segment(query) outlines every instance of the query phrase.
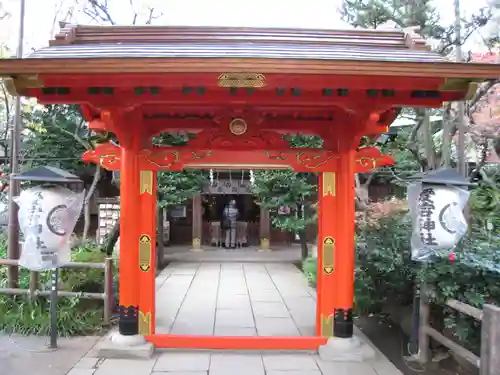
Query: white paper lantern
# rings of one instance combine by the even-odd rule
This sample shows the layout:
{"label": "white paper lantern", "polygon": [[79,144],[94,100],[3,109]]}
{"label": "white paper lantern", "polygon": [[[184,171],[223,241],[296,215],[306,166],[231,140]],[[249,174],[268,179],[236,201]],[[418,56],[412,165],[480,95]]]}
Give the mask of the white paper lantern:
{"label": "white paper lantern", "polygon": [[16,198],[16,202],[19,206],[19,223],[24,236],[23,249],[20,260],[20,266],[34,270],[40,270],[53,268],[70,261],[70,237],[82,208],[84,193],[75,193],[61,186],[53,186],[49,187],[37,186],[21,192],[20,196]]}
{"label": "white paper lantern", "polygon": [[463,201],[460,195],[460,189],[451,186],[441,185],[434,185],[432,186],[424,186],[419,196],[417,204],[417,219],[418,231],[422,245],[425,247],[435,249],[449,249],[454,247],[461,239],[467,229],[467,224],[462,212],[463,208]]}

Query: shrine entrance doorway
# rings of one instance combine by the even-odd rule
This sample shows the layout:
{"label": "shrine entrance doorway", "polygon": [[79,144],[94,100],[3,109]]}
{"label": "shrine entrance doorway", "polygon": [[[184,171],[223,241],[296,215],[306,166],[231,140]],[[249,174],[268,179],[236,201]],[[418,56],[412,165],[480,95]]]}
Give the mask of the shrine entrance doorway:
{"label": "shrine entrance doorway", "polygon": [[[289,143],[280,136],[271,132],[261,134],[252,132],[239,134],[233,127],[235,120],[230,118],[215,131],[202,131],[184,147],[158,147],[140,150],[131,150],[125,147],[107,143],[85,153],[83,160],[100,163],[106,169],[121,169],[121,206],[132,212],[141,212],[144,218],[139,223],[133,216],[123,217],[121,225],[131,229],[122,233],[121,241],[132,242],[135,234],[139,239],[139,274],[130,269],[127,277],[122,277],[121,292],[126,298],[133,298],[127,294],[141,286],[137,292],[140,308],[135,316],[130,308],[122,305],[121,331],[127,332],[127,318],[131,317],[130,327],[135,327],[134,317],[138,320],[138,332],[159,347],[222,349],[295,349],[302,350],[315,349],[326,342],[332,331],[339,337],[351,337],[353,333],[353,318],[352,313],[354,278],[354,174],[392,163],[392,159],[375,148],[365,147],[357,149],[349,147],[332,150],[290,147]],[[318,228],[320,240],[318,258],[318,280],[314,333],[310,330],[301,331],[297,328],[296,335],[277,336],[239,335],[234,336],[210,335],[201,329],[204,335],[186,334],[189,323],[181,321],[176,325],[172,319],[169,327],[156,304],[155,268],[154,249],[155,224],[153,215],[149,215],[156,210],[156,172],[162,170],[180,171],[189,168],[209,169],[215,167],[240,169],[283,169],[306,173],[318,173]],[[213,286],[220,276],[211,265],[205,265],[193,272],[191,281],[202,287]],[[191,308],[196,305],[203,309],[210,305],[204,298],[214,293],[214,288],[204,293],[197,292],[190,299]],[[124,272],[122,264],[126,267],[136,263],[135,252],[121,252],[120,273]],[[208,136],[224,140],[225,147],[199,149],[197,143],[206,144]],[[197,277],[198,272],[211,275],[212,283]],[[270,270],[264,267],[258,273],[267,272],[270,276],[265,282],[274,283]],[[136,107],[128,115],[120,118],[134,118],[134,111],[141,111]],[[235,284],[244,289],[241,276]],[[102,125],[100,120],[90,125],[95,128]],[[136,184],[139,188],[133,192],[127,189]],[[246,144],[251,141],[259,145],[255,148]],[[238,118],[238,124],[246,123],[245,118]],[[345,138],[345,145],[352,144]],[[160,323],[157,331],[157,315]],[[163,302],[169,298],[161,296]],[[139,133],[133,139],[140,139]],[[190,296],[186,289],[186,299]]]}

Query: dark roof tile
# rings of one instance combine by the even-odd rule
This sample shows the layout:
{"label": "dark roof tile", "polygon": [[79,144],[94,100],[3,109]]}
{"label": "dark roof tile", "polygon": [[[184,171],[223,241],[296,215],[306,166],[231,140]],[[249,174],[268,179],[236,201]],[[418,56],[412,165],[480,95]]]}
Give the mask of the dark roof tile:
{"label": "dark roof tile", "polygon": [[286,45],[266,43],[266,44],[234,42],[224,43],[199,43],[147,44],[117,44],[69,45],[46,47],[32,54],[30,58],[140,58],[223,58],[227,57],[244,58],[319,59],[336,60],[357,60],[437,62],[446,60],[437,54],[427,51],[393,49],[386,47],[366,47],[352,46],[288,44]]}
{"label": "dark roof tile", "polygon": [[389,31],[365,30],[355,29],[351,30],[265,29],[161,26],[113,26],[109,27],[95,26],[65,26],[49,46],[33,53],[29,58],[210,58],[257,58],[290,59],[347,60],[361,60],[411,62],[442,62],[446,60],[436,53],[429,51],[419,37],[399,30]]}

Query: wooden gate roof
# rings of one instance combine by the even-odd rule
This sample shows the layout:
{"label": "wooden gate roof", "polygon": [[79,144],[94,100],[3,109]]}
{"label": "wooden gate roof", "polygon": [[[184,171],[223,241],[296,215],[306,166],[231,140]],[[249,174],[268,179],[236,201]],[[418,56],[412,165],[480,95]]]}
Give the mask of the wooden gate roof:
{"label": "wooden gate roof", "polygon": [[415,33],[398,30],[391,31],[369,30],[326,30],[200,27],[156,26],[78,26],[66,25],[48,47],[42,48],[21,61],[14,59],[0,60],[0,75],[7,76],[23,74],[92,73],[133,73],[216,72],[239,71],[273,73],[318,74],[331,74],[342,75],[349,74],[395,76],[410,76],[452,78],[493,78],[500,75],[500,67],[481,64],[453,63],[427,48],[423,39]]}
{"label": "wooden gate roof", "polygon": [[[288,127],[292,126],[286,118],[295,121],[295,129],[304,128],[298,122],[318,120],[329,122],[332,116],[366,110],[394,115],[393,108],[409,106],[438,107],[447,101],[460,100],[475,91],[469,83],[500,77],[500,64],[463,63],[451,62],[429,49],[422,38],[412,31],[392,30],[332,30],[158,26],[84,26],[64,25],[49,45],[22,59],[0,59],[0,76],[6,77],[10,93],[37,98],[42,104],[80,104],[89,120],[98,115],[102,109],[120,105],[126,107],[140,104],[144,119],[160,128],[167,122],[171,128],[201,127],[202,118],[235,109],[253,112],[261,118],[282,116]],[[195,115],[196,124],[183,120],[177,124],[171,119],[187,119]]]}
{"label": "wooden gate roof", "polygon": [[113,57],[212,58],[259,58],[292,59],[349,60],[360,60],[414,62],[441,62],[446,61],[441,56],[428,50],[419,36],[408,34],[402,31],[355,30],[348,31],[225,28],[201,27],[109,27],[80,26],[64,28],[50,43],[50,47],[44,48],[31,55],[32,58],[99,58]]}

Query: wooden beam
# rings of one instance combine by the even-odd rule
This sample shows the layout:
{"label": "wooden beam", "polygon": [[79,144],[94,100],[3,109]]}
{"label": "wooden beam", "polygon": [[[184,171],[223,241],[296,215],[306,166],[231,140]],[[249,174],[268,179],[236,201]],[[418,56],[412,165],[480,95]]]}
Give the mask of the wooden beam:
{"label": "wooden beam", "polygon": [[317,350],[320,345],[326,344],[327,338],[312,336],[300,336],[294,337],[288,336],[282,337],[276,336],[270,337],[248,336],[233,337],[229,336],[209,336],[158,334],[145,338],[159,348],[198,349],[210,349],[251,350]]}
{"label": "wooden beam", "polygon": [[325,60],[266,58],[166,58],[139,58],[67,58],[63,59],[51,58],[0,59],[0,71],[2,76],[9,76],[45,74],[118,74],[153,74],[178,73],[206,73],[221,74],[221,72],[239,72],[277,74],[315,74],[340,76],[350,75],[398,77],[402,79],[410,77],[494,79],[500,75],[500,66],[496,64],[441,62],[426,63],[422,62],[354,60]]}
{"label": "wooden beam", "polygon": [[[188,168],[205,169],[217,168],[236,169],[287,169],[302,172],[335,172],[341,155],[335,152],[320,149],[294,148],[275,150],[263,150],[234,148],[230,145],[225,149],[209,150],[197,148],[181,147],[157,147],[149,149],[143,149],[138,156],[141,170],[166,171],[181,171]],[[84,161],[99,164],[107,170],[119,170],[121,154],[119,146],[110,143],[100,145],[94,150],[86,151],[83,156]],[[381,154],[378,149],[366,147],[357,151],[355,163],[357,173],[364,173],[385,165],[390,165],[394,162],[389,156]]]}
{"label": "wooden beam", "polygon": [[330,93],[318,90],[295,93],[290,91],[282,93],[267,90],[243,90],[231,95],[229,91],[219,89],[210,91],[183,93],[181,90],[177,91],[159,89],[153,93],[147,92],[138,95],[131,89],[102,88],[101,92],[92,92],[88,89],[84,89],[48,88],[43,89],[30,89],[27,95],[37,97],[41,104],[75,104],[90,103],[94,106],[101,108],[112,107],[117,105],[128,106],[140,104],[158,105],[158,109],[176,106],[189,106],[196,107],[203,106],[213,108],[224,108],[235,105],[239,106],[284,107],[294,108],[296,106],[310,107],[315,108],[337,106],[352,109],[358,108],[395,107],[440,107],[443,102],[460,100],[464,95],[460,92],[414,91],[397,91],[392,94],[374,90],[372,91],[336,89]]}
{"label": "wooden beam", "polygon": [[[207,73],[175,73],[153,74],[127,74],[73,74],[69,75],[53,74],[46,74],[36,77],[46,87],[75,87],[87,88],[90,81],[93,86],[98,86],[122,88],[137,87],[160,87],[179,90],[184,87],[205,87],[212,88],[217,87],[217,74]],[[386,89],[411,90],[439,90],[445,83],[445,79],[438,77],[408,77],[403,80],[392,79],[382,75],[367,76],[353,75],[336,76],[292,74],[265,74],[266,89],[285,88],[300,88],[310,90],[321,90],[327,88],[346,88],[355,90],[376,89],[382,90]],[[467,87],[460,86],[459,89],[467,90]]]}
{"label": "wooden beam", "polygon": [[[319,135],[326,129],[331,128],[337,128],[340,132],[343,127],[339,126],[339,122],[335,121],[301,121],[279,120],[267,120],[259,124],[249,124],[257,130],[266,130],[278,132],[284,134],[295,133]],[[215,128],[215,123],[211,120],[197,120],[169,119],[164,119],[144,120],[144,126],[150,134],[156,135],[162,132],[184,131],[193,132],[200,132],[206,129]],[[102,122],[97,121],[92,123],[92,127],[97,126]]]}
{"label": "wooden beam", "polygon": [[[325,130],[331,129],[335,132],[341,132],[345,127],[339,125],[340,121],[301,121],[279,120],[267,120],[258,125],[255,125],[255,129],[275,132],[282,134],[297,134],[295,133],[314,135],[320,135],[324,134]],[[152,136],[157,135],[163,132],[170,132],[185,131],[194,133],[198,133],[204,130],[215,128],[215,124],[212,120],[196,119],[174,119],[167,118],[161,119],[144,120],[143,124],[145,132]],[[89,122],[89,128],[96,131],[112,131],[111,129],[107,129],[106,125],[100,120],[93,120]]]}

